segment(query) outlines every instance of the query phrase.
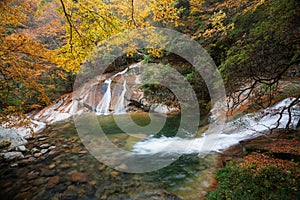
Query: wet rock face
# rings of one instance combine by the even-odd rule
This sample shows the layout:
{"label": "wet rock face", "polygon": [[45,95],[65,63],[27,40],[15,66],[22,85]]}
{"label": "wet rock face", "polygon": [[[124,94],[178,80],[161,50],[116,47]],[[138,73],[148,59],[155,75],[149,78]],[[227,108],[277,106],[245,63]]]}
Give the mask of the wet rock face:
{"label": "wet rock face", "polygon": [[[121,105],[125,107],[127,112],[138,110],[158,112],[166,114],[179,111],[179,108],[176,104],[176,99],[172,93],[168,90],[160,91],[155,91],[155,94],[153,93],[145,95],[142,80],[141,82],[143,71],[143,64],[141,63],[136,63],[130,66],[126,69],[118,73],[104,74],[96,77],[83,85],[72,93],[64,95],[54,104],[31,116],[31,118],[50,124],[67,119],[75,115],[79,115],[83,112],[98,112],[104,110],[110,113],[115,113]],[[102,101],[104,97],[110,102],[107,102]],[[103,109],[103,105],[99,104],[105,104],[106,109]],[[105,115],[109,113],[101,113]]]}

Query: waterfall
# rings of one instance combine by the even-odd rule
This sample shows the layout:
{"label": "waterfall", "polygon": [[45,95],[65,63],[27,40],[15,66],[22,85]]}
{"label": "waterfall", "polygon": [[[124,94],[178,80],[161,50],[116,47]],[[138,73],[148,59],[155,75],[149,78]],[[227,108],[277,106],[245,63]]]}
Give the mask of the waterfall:
{"label": "waterfall", "polygon": [[[162,137],[158,138],[151,136],[133,145],[133,152],[144,155],[163,153],[186,154],[197,153],[201,154],[213,151],[220,151],[238,143],[243,140],[253,138],[262,135],[277,126],[277,121],[279,118],[279,110],[290,105],[295,98],[287,98],[269,108],[250,114],[245,115],[233,121],[225,123],[221,131],[217,126],[204,132],[202,137],[191,139],[176,137]],[[300,105],[295,105],[291,108],[292,116],[291,127],[295,127],[300,119]],[[284,128],[289,119],[289,114],[286,110],[282,115],[279,128]]]}
{"label": "waterfall", "polygon": [[113,79],[119,75],[121,75],[125,74],[128,70],[128,68],[126,68],[126,69],[120,72],[119,72],[111,77],[111,79]]}
{"label": "waterfall", "polygon": [[117,114],[121,114],[126,112],[126,108],[125,108],[124,104],[126,89],[126,80],[124,80],[122,93],[121,94],[117,102],[114,113]]}
{"label": "waterfall", "polygon": [[[128,68],[126,68],[126,69],[122,71],[117,73],[109,78],[109,79],[104,82],[105,83],[107,84],[107,88],[105,93],[103,96],[103,97],[96,107],[96,114],[100,115],[102,114],[106,115],[110,114],[109,110],[112,98],[111,85],[112,80],[118,76],[121,75],[125,74],[128,70]],[[125,99],[126,87],[126,79],[123,84],[123,90],[118,100],[116,105],[115,112],[116,113],[120,114],[125,112],[124,99]]]}
{"label": "waterfall", "polygon": [[111,85],[112,79],[107,79],[109,80],[105,80],[106,85],[107,83],[107,88],[105,94],[104,93],[103,97],[99,103],[96,108],[96,113],[98,114],[102,114],[106,115],[109,114],[109,110],[111,99]]}

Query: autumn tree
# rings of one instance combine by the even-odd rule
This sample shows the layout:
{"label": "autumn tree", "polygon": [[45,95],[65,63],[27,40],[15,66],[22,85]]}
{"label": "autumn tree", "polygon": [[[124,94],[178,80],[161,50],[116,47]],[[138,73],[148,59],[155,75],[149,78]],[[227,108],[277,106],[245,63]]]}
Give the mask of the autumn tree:
{"label": "autumn tree", "polygon": [[[56,0],[60,5],[60,14],[65,17],[66,39],[66,44],[61,48],[57,50],[56,58],[59,65],[68,71],[75,73],[79,71],[81,64],[87,60],[87,56],[100,44],[108,39],[121,32],[125,32],[133,28],[146,28],[153,27],[158,24],[165,27],[178,25],[178,16],[181,11],[179,8],[175,8],[176,2],[175,0],[154,1],[128,0],[125,1],[115,0],[104,2],[100,0],[95,1],[87,0],[78,1],[66,0]],[[114,41],[122,46],[122,44],[132,42],[131,46],[126,53],[129,56],[136,51],[134,43],[131,37],[131,40]],[[156,56],[160,56],[161,51],[154,49],[148,51]],[[157,38],[152,37],[153,43],[157,41]]]}
{"label": "autumn tree", "polygon": [[39,81],[40,75],[50,66],[51,56],[51,52],[49,51],[41,44],[22,31],[27,26],[28,20],[33,11],[31,8],[30,2],[22,1],[5,0],[0,2],[0,17],[1,21],[0,32],[1,37],[0,54],[0,121],[8,121],[10,117],[16,117],[19,121],[19,125],[23,124],[24,120],[23,114],[26,112],[49,103],[49,99],[46,94],[44,86]]}
{"label": "autumn tree", "polygon": [[[262,4],[256,5],[249,9],[244,9],[243,14],[236,23],[240,28],[231,32],[231,37],[235,38],[240,37],[228,50],[224,61],[220,67],[226,77],[228,88],[231,92],[246,93],[248,94],[255,93],[257,99],[255,103],[265,107],[271,104],[279,85],[279,82],[289,75],[289,71],[299,65],[300,61],[299,46],[300,48],[299,32],[300,34],[299,25],[299,2],[295,1],[284,2],[274,1],[266,1]],[[294,96],[299,98],[299,94],[293,94],[297,96]],[[250,83],[246,88],[245,83]]]}
{"label": "autumn tree", "polygon": [[[208,9],[207,12],[211,12],[206,21],[206,25],[195,34],[195,38],[203,44],[217,63],[226,83],[227,92],[230,97],[229,110],[233,111],[241,105],[251,99],[256,107],[256,109],[263,108],[270,106],[279,98],[282,81],[287,80],[292,84],[293,79],[296,80],[300,62],[299,41],[300,30],[299,17],[299,1],[272,1],[268,0],[260,1],[247,1],[239,0],[237,1],[225,0],[217,2],[213,6],[214,10]],[[299,103],[300,94],[299,90],[289,94],[297,99],[278,113],[281,114],[287,110],[290,114],[291,107]],[[288,129],[290,124],[285,125]],[[295,71],[294,76],[291,72]],[[283,92],[288,93],[288,91]]]}
{"label": "autumn tree", "polygon": [[78,1],[66,0],[61,0],[56,3],[60,3],[59,13],[65,18],[66,40],[66,44],[57,50],[56,57],[57,64],[61,67],[68,71],[72,71],[74,73],[78,72],[82,63],[85,62],[86,58],[97,45],[104,40],[116,34],[120,31],[119,22],[115,16],[109,9],[107,5],[100,0],[91,1],[91,0]]}

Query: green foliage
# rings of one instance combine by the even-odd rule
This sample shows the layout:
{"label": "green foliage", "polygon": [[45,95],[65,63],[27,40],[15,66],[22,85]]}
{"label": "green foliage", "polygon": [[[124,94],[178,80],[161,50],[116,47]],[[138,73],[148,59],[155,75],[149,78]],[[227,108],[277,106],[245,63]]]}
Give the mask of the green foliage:
{"label": "green foliage", "polygon": [[143,57],[143,62],[144,64],[149,63],[153,61],[153,57],[152,54],[144,54]]}
{"label": "green foliage", "polygon": [[293,0],[291,1],[268,1],[258,6],[253,10],[246,11],[242,14],[235,14],[234,20],[235,28],[228,33],[228,37],[218,39],[217,45],[221,45],[228,44],[228,50],[223,53],[224,57],[219,68],[221,69],[226,80],[230,77],[232,82],[235,80],[240,81],[239,77],[247,78],[252,76],[261,77],[261,76],[268,77],[274,76],[290,63],[298,52],[297,44],[299,32],[299,28],[295,20],[299,17],[299,3]]}
{"label": "green foliage", "polygon": [[186,75],[186,79],[189,81],[191,81],[195,75],[195,73],[193,70],[192,72]]}
{"label": "green foliage", "polygon": [[274,167],[270,167],[264,168],[257,172],[253,169],[256,166],[252,166],[252,168],[246,168],[235,166],[228,166],[220,169],[216,172],[216,176],[219,182],[216,191],[208,193],[207,200],[236,199],[236,200],[243,199],[247,200],[276,199],[294,199],[298,191],[300,184],[299,178],[295,174],[282,172],[282,170]]}

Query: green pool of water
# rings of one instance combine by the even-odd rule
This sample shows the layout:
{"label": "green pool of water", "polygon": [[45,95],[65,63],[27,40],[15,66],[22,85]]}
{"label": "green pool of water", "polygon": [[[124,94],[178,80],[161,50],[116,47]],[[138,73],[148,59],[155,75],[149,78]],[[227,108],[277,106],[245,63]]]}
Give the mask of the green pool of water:
{"label": "green pool of water", "polygon": [[[44,154],[39,157],[33,152],[25,152],[25,159],[17,162],[18,166],[10,166],[16,162],[7,163],[2,161],[1,166],[0,194],[2,199],[112,199],[203,199],[210,184],[213,180],[213,175],[217,161],[217,154],[211,154],[201,158],[198,154],[184,155],[170,165],[160,170],[146,173],[128,173],[116,170],[106,166],[93,157],[86,149],[78,135],[74,122],[72,120],[55,124],[49,127],[33,140],[29,141],[27,148],[30,149],[37,148],[40,152],[42,144],[50,144],[47,146],[56,146],[56,149],[50,149]],[[149,136],[148,134],[142,133],[135,133],[125,134],[115,123],[114,117],[110,116],[99,116],[98,120],[110,141],[116,146],[125,150],[130,151],[133,145]],[[154,135],[154,137],[173,137],[178,130],[180,119],[180,115],[176,116],[168,116],[165,126],[160,132]],[[146,113],[136,113],[129,116],[134,122],[140,126],[147,126],[151,121],[149,117]],[[154,120],[161,120],[161,116],[157,115]],[[123,116],[120,115],[118,120],[121,121]],[[93,130],[92,126],[89,130]]]}

